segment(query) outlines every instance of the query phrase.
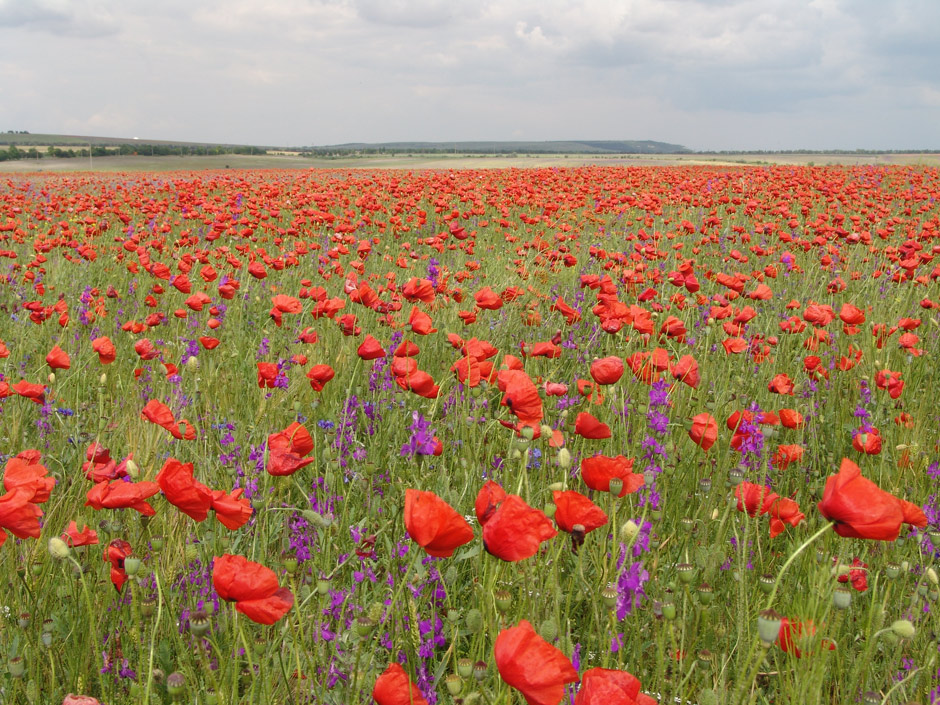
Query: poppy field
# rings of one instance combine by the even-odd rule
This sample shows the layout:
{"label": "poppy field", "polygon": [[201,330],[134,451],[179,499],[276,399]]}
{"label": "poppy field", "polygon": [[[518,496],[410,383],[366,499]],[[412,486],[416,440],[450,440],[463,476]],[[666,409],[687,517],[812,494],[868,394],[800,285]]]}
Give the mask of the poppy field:
{"label": "poppy field", "polygon": [[4,175],[0,197],[0,703],[237,703],[559,705],[940,702],[940,407],[936,404],[940,323],[940,169],[924,167],[712,167],[683,166],[424,171],[336,170]]}

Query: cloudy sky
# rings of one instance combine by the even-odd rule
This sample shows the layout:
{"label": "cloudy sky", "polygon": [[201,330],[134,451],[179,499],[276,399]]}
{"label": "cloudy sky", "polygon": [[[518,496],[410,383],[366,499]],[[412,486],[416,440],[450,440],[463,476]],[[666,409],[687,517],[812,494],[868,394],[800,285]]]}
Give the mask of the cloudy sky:
{"label": "cloudy sky", "polygon": [[0,130],[293,146],[382,141],[645,139],[676,143],[695,149],[940,149],[940,1],[931,0],[0,0]]}

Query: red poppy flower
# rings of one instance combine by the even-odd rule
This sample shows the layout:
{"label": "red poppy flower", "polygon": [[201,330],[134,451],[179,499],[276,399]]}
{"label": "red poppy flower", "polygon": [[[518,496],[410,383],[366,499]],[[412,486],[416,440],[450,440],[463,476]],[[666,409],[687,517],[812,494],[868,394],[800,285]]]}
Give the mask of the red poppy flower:
{"label": "red poppy flower", "polygon": [[881,489],[873,482],[862,476],[859,467],[849,459],[843,458],[838,474],[828,477],[822,499],[817,506],[822,516],[836,523],[835,530],[839,536],[888,541],[893,541],[898,537],[902,524],[906,523],[923,528],[927,525],[927,519],[922,509],[913,503],[898,498]]}
{"label": "red poppy flower", "polygon": [[518,625],[501,631],[495,640],[494,655],[498,670],[503,681],[520,692],[529,705],[558,705],[564,696],[565,685],[578,681],[578,674],[567,657],[558,649],[540,637],[528,621],[521,619]]}
{"label": "red poppy flower", "polygon": [[23,539],[29,537],[36,538],[40,536],[41,529],[38,518],[42,516],[42,511],[31,500],[34,492],[30,489],[15,489],[0,496],[0,547],[5,542],[7,535],[3,530],[9,531],[17,537]]}
{"label": "red poppy flower", "polygon": [[[179,440],[194,440],[196,436],[195,430],[187,420],[181,419],[178,423],[169,408],[164,404],[153,398],[146,404],[141,413],[141,417],[169,431],[173,437]],[[181,425],[184,427],[184,431],[179,430]]]}
{"label": "red poppy flower", "polygon": [[792,409],[779,409],[779,416],[782,426],[789,429],[794,429],[802,427],[804,420],[802,414]]}
{"label": "red poppy flower", "polygon": [[248,560],[240,555],[225,554],[214,559],[213,570],[213,585],[220,598],[235,602],[235,609],[256,623],[268,625],[275,623],[289,611],[294,602],[294,597],[288,588],[278,586],[276,574],[265,566]]}
{"label": "red poppy flower", "polygon": [[432,318],[427,314],[414,307],[411,311],[408,322],[413,333],[420,335],[428,335],[438,330],[433,327]]}
{"label": "red poppy flower", "polygon": [[427,701],[423,696],[417,686],[413,684],[400,664],[393,662],[386,669],[375,681],[372,696],[378,705],[428,705]]}
{"label": "red poppy flower", "polygon": [[279,372],[277,364],[269,362],[257,362],[257,382],[259,388],[264,388],[273,389]]}
{"label": "red poppy flower", "polygon": [[590,365],[590,372],[591,376],[597,384],[606,385],[614,384],[619,381],[624,372],[624,364],[621,358],[616,356],[611,356],[596,360]]}
{"label": "red poppy flower", "polygon": [[843,583],[851,582],[853,588],[859,592],[865,592],[868,588],[867,576],[868,570],[868,565],[860,560],[858,557],[855,557],[847,573],[842,573],[837,577],[838,582]]}
{"label": "red poppy flower", "polygon": [[770,383],[768,385],[768,390],[773,393],[784,395],[794,395],[794,385],[786,373],[781,373],[774,376]]}
{"label": "red poppy flower", "polygon": [[507,406],[510,410],[519,420],[524,425],[539,425],[543,417],[542,401],[538,393],[538,389],[527,374],[521,369],[500,370],[497,376],[498,388],[505,393],[500,405]]}
{"label": "red poppy flower", "polygon": [[212,504],[212,492],[208,487],[194,480],[194,467],[192,463],[185,464],[170,456],[156,476],[156,481],[168,501],[185,514],[198,522],[204,521]]}
{"label": "red poppy flower", "polygon": [[424,492],[408,488],[405,493],[404,521],[406,530],[411,538],[425,549],[429,555],[437,557],[450,557],[456,548],[473,540],[473,530],[463,517],[452,508],[449,504],[432,492]]}
{"label": "red poppy flower", "polygon": [[114,585],[116,590],[120,592],[128,577],[125,571],[124,564],[125,559],[132,554],[132,547],[127,541],[120,539],[115,539],[110,542],[103,555],[103,561],[111,563],[110,576],[111,581]]}
{"label": "red poppy flower", "polygon": [[32,492],[31,503],[36,504],[45,503],[49,499],[51,491],[56,483],[54,478],[47,477],[48,469],[40,463],[40,452],[35,450],[27,450],[8,460],[6,464],[3,479],[3,486],[9,493],[17,488],[27,491]]}
{"label": "red poppy flower", "polygon": [[[791,653],[799,659],[803,654],[800,648],[815,650],[812,638],[817,631],[812,621],[803,622],[799,620],[794,620],[784,617],[781,622],[777,643],[784,652]],[[829,650],[835,650],[835,645],[827,640],[821,640],[822,645],[827,646]]]}
{"label": "red poppy flower", "polygon": [[779,445],[777,450],[773,457],[773,463],[774,467],[781,471],[786,470],[790,464],[801,461],[804,455],[804,448],[797,444],[790,444],[788,445]]}
{"label": "red poppy flower", "polygon": [[215,512],[217,520],[230,530],[236,530],[245,524],[252,517],[253,509],[248,499],[242,496],[245,488],[237,488],[230,495],[222,490],[212,490],[212,500],[211,509]]}
{"label": "red poppy flower", "polygon": [[73,520],[69,524],[65,532],[61,535],[61,539],[69,545],[73,547],[91,545],[95,545],[99,543],[97,532],[91,529],[86,524],[80,532],[77,527],[77,523]]}
{"label": "red poppy flower", "polygon": [[735,489],[734,495],[738,500],[737,505],[738,511],[746,511],[752,517],[765,514],[770,515],[770,537],[774,538],[784,531],[787,525],[797,526],[805,517],[794,500],[780,496],[764,486],[748,482],[742,482]]}
{"label": "red poppy flower", "polygon": [[483,527],[483,538],[484,546],[489,553],[505,561],[516,562],[530,557],[537,553],[542,542],[555,537],[557,533],[548,517],[540,510],[530,507],[518,495],[508,495],[498,506]]}
{"label": "red poppy flower", "polygon": [[683,355],[676,363],[671,366],[670,372],[675,379],[680,381],[692,388],[696,389],[700,382],[700,377],[698,364],[694,357],[690,355]]}
{"label": "red poppy flower", "polygon": [[588,487],[598,491],[609,492],[610,480],[615,477],[622,479],[623,487],[617,497],[621,497],[636,491],[645,484],[643,475],[633,473],[633,459],[621,455],[614,457],[598,455],[581,460],[581,472],[582,478]]}
{"label": "red poppy flower", "polygon": [[581,678],[581,685],[574,701],[574,705],[656,705],[657,699],[640,692],[641,683],[636,677],[625,671],[607,669],[595,667],[585,671]]}
{"label": "red poppy flower", "polygon": [[498,310],[503,306],[504,302],[490,287],[485,286],[474,294],[474,299],[476,304],[480,309],[489,310]]}
{"label": "red poppy flower", "polygon": [[199,341],[202,346],[205,350],[212,350],[216,348],[220,344],[220,340],[214,337],[208,336],[200,336]]}
{"label": "red poppy flower", "polygon": [[367,334],[363,342],[359,346],[357,350],[358,356],[364,360],[374,360],[385,356],[386,352],[381,345],[379,341],[370,334]]}
{"label": "red poppy flower", "polygon": [[51,369],[70,369],[70,359],[67,353],[57,345],[50,350],[45,359]]}
{"label": "red poppy flower", "polygon": [[584,438],[589,439],[603,439],[610,438],[612,434],[610,428],[605,423],[601,422],[588,412],[581,412],[576,416],[575,427],[575,432]]}
{"label": "red poppy flower", "polygon": [[314,443],[312,438],[306,428],[295,421],[282,431],[268,436],[268,457],[267,472],[272,475],[277,476],[291,475],[298,470],[314,462],[315,458],[305,458],[313,451]]}
{"label": "red poppy flower", "polygon": [[718,426],[717,422],[711,414],[704,412],[694,416],[692,420],[692,425],[688,433],[691,440],[698,445],[705,451],[709,450],[713,446],[717,439],[718,433]]}
{"label": "red poppy flower", "polygon": [[508,495],[500,485],[491,480],[487,480],[480,490],[475,501],[475,512],[478,520],[481,526],[485,525],[496,510],[500,503],[504,501]]}
{"label": "red poppy flower", "polygon": [[867,431],[860,429],[854,434],[852,441],[852,446],[857,451],[869,455],[877,455],[881,452],[882,446],[882,439],[878,430],[874,428],[871,428]]}
{"label": "red poppy flower", "polygon": [[135,351],[142,360],[152,360],[158,357],[159,353],[154,347],[151,341],[146,337],[135,342],[134,347]]}
{"label": "red poppy flower", "polygon": [[146,516],[155,516],[155,511],[146,499],[158,493],[161,487],[154,482],[126,482],[122,480],[108,482],[99,482],[87,493],[85,506],[89,506],[96,510],[107,509],[131,508]]}
{"label": "red poppy flower", "polygon": [[45,404],[45,398],[46,388],[44,385],[31,383],[23,380],[15,384],[11,385],[10,389],[19,396],[29,399],[35,403],[40,404]]}
{"label": "red poppy flower", "polygon": [[306,377],[310,380],[310,384],[314,391],[318,392],[322,391],[326,383],[333,379],[335,375],[333,368],[329,365],[325,364],[318,364],[311,367],[309,371],[306,373]]}
{"label": "red poppy flower", "polygon": [[585,534],[607,524],[608,518],[605,512],[587,497],[576,491],[559,491],[555,490],[553,494],[553,500],[556,507],[554,518],[559,529],[568,533],[572,533],[574,525],[581,525]]}

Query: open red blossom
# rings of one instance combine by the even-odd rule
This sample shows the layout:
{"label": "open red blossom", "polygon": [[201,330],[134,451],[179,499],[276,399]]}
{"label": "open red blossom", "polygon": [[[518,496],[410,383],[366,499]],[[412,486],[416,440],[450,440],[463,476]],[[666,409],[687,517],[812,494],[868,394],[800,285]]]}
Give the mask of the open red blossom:
{"label": "open red blossom", "polygon": [[273,389],[279,372],[277,363],[267,362],[257,362],[257,383],[259,388],[264,388]]}
{"label": "open red blossom", "polygon": [[39,522],[42,512],[32,501],[33,493],[31,489],[19,488],[0,496],[0,547],[4,543],[7,537],[4,529],[19,538],[24,539],[29,537],[36,538],[40,537],[41,528]]}
{"label": "open red blossom", "polygon": [[565,685],[578,681],[578,674],[567,657],[558,649],[539,636],[528,621],[521,619],[517,626],[502,630],[497,637],[494,646],[494,655],[499,674],[503,681],[520,692],[529,705],[558,705],[564,696]]}
{"label": "open red blossom", "polygon": [[275,623],[289,611],[294,602],[294,597],[288,588],[279,587],[276,575],[272,570],[260,564],[248,560],[240,555],[225,554],[214,559],[213,568],[213,586],[221,599],[235,602],[235,609],[256,623],[268,625]]}
{"label": "open red blossom", "polygon": [[21,381],[10,386],[13,392],[22,397],[29,399],[35,403],[40,404],[45,404],[45,398],[46,388],[44,385],[31,383],[21,379]]}
{"label": "open red blossom", "polygon": [[85,506],[89,506],[96,510],[109,509],[131,508],[146,516],[155,516],[155,509],[145,500],[160,492],[160,486],[154,482],[126,482],[121,479],[109,482],[99,482],[87,493]]}
{"label": "open red blossom", "polygon": [[39,463],[40,453],[36,450],[27,450],[8,460],[5,467],[3,478],[3,485],[6,491],[10,492],[17,488],[32,492],[32,497],[30,501],[34,504],[41,504],[49,500],[51,492],[56,483],[55,478],[47,477],[48,471],[46,467]]}
{"label": "open red blossom", "polygon": [[110,579],[119,593],[128,578],[124,565],[125,559],[133,553],[131,545],[127,541],[120,539],[115,539],[110,542],[103,555],[103,561],[111,563],[110,574]]}
{"label": "open red blossom", "polygon": [[357,350],[358,356],[364,360],[374,360],[385,356],[386,352],[379,341],[370,334],[367,334],[363,342],[359,346]]}
{"label": "open red blossom", "polygon": [[502,370],[497,374],[498,388],[505,393],[500,405],[508,407],[513,414],[518,418],[521,424],[535,426],[541,423],[543,416],[542,401],[538,393],[538,389],[529,376],[521,369],[512,369],[508,370]]}
{"label": "open red blossom", "polygon": [[418,688],[410,679],[400,664],[393,662],[386,669],[376,680],[372,693],[372,697],[378,705],[428,705],[427,701],[423,696]]}
{"label": "open red blossom", "polygon": [[298,422],[293,422],[284,430],[268,436],[268,457],[267,472],[272,475],[277,476],[291,475],[298,470],[314,462],[315,458],[306,458],[313,450],[314,442],[306,428]]}
{"label": "open red blossom", "polygon": [[437,557],[450,557],[456,548],[470,542],[473,538],[473,530],[464,518],[452,508],[449,504],[432,492],[424,492],[408,488],[405,493],[404,521],[406,530],[411,538],[425,549],[429,555]]}
{"label": "open red blossom", "polygon": [[500,503],[504,501],[508,495],[500,485],[491,480],[487,480],[480,490],[475,501],[475,510],[476,516],[481,526],[485,525],[495,512]]}
{"label": "open red blossom", "polygon": [[623,486],[617,497],[622,497],[637,491],[645,482],[642,474],[633,473],[633,459],[621,455],[614,457],[598,455],[581,460],[581,472],[582,478],[588,487],[597,491],[610,492],[610,479],[616,477],[622,480]]}
{"label": "open red blossom", "polygon": [[898,537],[902,524],[911,524],[922,528],[927,525],[927,517],[921,508],[910,502],[896,497],[880,488],[872,481],[862,476],[859,467],[849,459],[843,458],[838,474],[827,478],[822,500],[816,505],[823,516],[836,523],[835,532],[841,536],[886,541],[894,541]]}
{"label": "open red blossom", "polygon": [[781,471],[786,470],[791,463],[795,463],[801,461],[804,455],[804,448],[797,444],[791,444],[787,445],[779,445],[777,450],[773,457],[773,463],[774,467]]}
{"label": "open red blossom", "polygon": [[556,507],[554,518],[559,529],[568,533],[572,533],[574,525],[582,525],[584,533],[588,533],[608,523],[608,518],[605,512],[587,497],[574,490],[560,491],[555,490],[553,494],[553,500]]}
{"label": "open red blossom", "polygon": [[65,531],[60,538],[70,546],[74,547],[90,545],[95,545],[99,543],[97,532],[91,529],[86,525],[79,531],[76,523],[73,519],[69,524]]}
{"label": "open red blossom", "polygon": [[194,479],[194,467],[192,463],[183,463],[170,456],[156,476],[156,481],[168,501],[185,514],[198,522],[205,521],[212,504],[212,493],[209,488]]}
{"label": "open red blossom", "polygon": [[577,416],[575,422],[575,432],[584,438],[597,440],[610,438],[612,434],[609,426],[599,420],[589,413],[585,412],[580,412]]}
{"label": "open red blossom", "polygon": [[624,364],[622,358],[615,356],[611,356],[596,360],[590,365],[590,372],[591,376],[597,384],[604,385],[614,384],[619,381],[624,372]]}
{"label": "open red blossom", "polygon": [[57,345],[50,350],[45,359],[47,364],[52,370],[61,369],[70,369],[70,358],[68,354]]}
{"label": "open red blossom", "polygon": [[746,511],[751,517],[766,514],[770,515],[770,537],[774,538],[784,531],[787,525],[797,526],[805,517],[794,500],[780,496],[764,486],[748,482],[742,482],[735,489],[735,496],[738,500],[737,507],[739,511]]}
{"label": "open red blossom", "polygon": [[779,416],[782,426],[789,429],[794,429],[802,427],[804,422],[802,414],[792,409],[779,409]]}
{"label": "open red blossom", "polygon": [[600,668],[595,667],[585,671],[581,678],[581,685],[574,701],[574,705],[656,705],[656,699],[640,691],[641,683],[636,677],[625,671]]}
{"label": "open red blossom", "polygon": [[794,395],[794,385],[786,373],[781,373],[774,376],[768,386],[768,390],[773,393],[784,395]]}
{"label": "open red blossom", "polygon": [[[141,417],[169,431],[173,437],[179,440],[191,440],[195,439],[195,430],[187,420],[183,419],[177,422],[171,410],[163,403],[155,399],[151,399],[142,410]],[[183,425],[184,431],[180,431],[180,425]]]}
{"label": "open red blossom", "polygon": [[253,509],[248,499],[242,496],[245,488],[237,488],[230,494],[220,490],[213,490],[211,509],[215,512],[217,520],[230,530],[235,530],[246,524],[253,514]]}
{"label": "open red blossom", "polygon": [[671,366],[670,372],[675,379],[680,381],[692,388],[696,389],[701,381],[698,364],[694,357],[690,355],[683,355],[676,363]]}
{"label": "open red blossom", "polygon": [[870,428],[866,431],[860,428],[854,435],[852,441],[852,446],[857,451],[869,455],[878,455],[882,449],[882,438],[878,429]]}
{"label": "open red blossom", "polygon": [[485,549],[491,554],[505,561],[514,562],[526,559],[536,554],[542,542],[555,537],[557,533],[548,517],[540,510],[531,507],[518,495],[508,495],[499,505],[483,527],[483,540]]}
{"label": "open red blossom", "polygon": [[311,367],[305,376],[310,380],[310,384],[314,391],[321,392],[328,381],[334,379],[335,372],[331,366],[326,364],[318,364]]}
{"label": "open red blossom", "polygon": [[692,420],[692,425],[688,433],[691,440],[698,445],[706,452],[713,446],[717,439],[718,433],[718,426],[717,422],[713,416],[707,412],[703,412],[694,416]]}
{"label": "open red blossom", "polygon": [[[778,635],[777,643],[784,652],[791,653],[799,659],[804,653],[812,653],[815,649],[815,638],[816,628],[812,621],[793,620],[785,617],[781,621],[781,625]],[[824,639],[819,642],[830,650],[836,649],[835,644],[828,640]]]}
{"label": "open red blossom", "polygon": [[858,557],[854,557],[847,573],[846,572],[840,573],[837,579],[839,583],[844,583],[851,582],[853,588],[859,592],[865,592],[868,588],[867,576],[868,572],[868,565],[860,560]]}

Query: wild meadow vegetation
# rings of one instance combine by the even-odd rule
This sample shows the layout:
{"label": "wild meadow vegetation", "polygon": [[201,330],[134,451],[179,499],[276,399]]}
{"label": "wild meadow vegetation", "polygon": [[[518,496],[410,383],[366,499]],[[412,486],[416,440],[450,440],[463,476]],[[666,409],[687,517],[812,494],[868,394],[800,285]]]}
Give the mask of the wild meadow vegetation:
{"label": "wild meadow vegetation", "polygon": [[0,187],[0,703],[408,703],[519,704],[940,702],[938,322],[940,318],[940,169],[870,167],[600,168],[437,171],[251,171],[5,176]]}

